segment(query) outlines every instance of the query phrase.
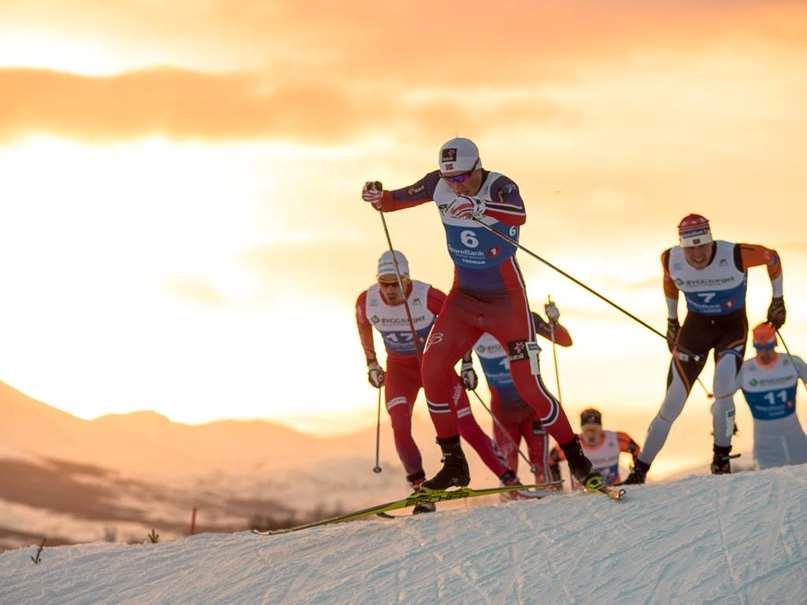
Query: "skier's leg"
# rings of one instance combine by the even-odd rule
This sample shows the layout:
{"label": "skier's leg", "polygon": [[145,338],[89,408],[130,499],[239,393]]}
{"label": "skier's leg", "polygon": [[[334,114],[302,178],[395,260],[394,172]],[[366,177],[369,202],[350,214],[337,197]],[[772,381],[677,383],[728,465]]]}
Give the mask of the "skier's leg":
{"label": "skier's leg", "polygon": [[391,420],[395,445],[398,456],[404,468],[410,483],[419,478],[422,482],[423,472],[421,454],[413,438],[411,428],[411,417],[415,399],[420,388],[420,380],[416,366],[413,371],[405,365],[388,362],[385,383],[386,408]]}
{"label": "skier's leg", "polygon": [[730,325],[726,326],[715,348],[715,371],[713,387],[716,399],[712,407],[714,439],[712,473],[721,474],[730,472],[730,462],[731,442],[734,431],[735,409],[733,395],[736,389],[736,379],[743,362],[747,338],[747,320],[744,314],[736,314],[734,319],[730,319]]}
{"label": "skier's leg", "polygon": [[[602,486],[602,477],[600,473],[592,471],[592,465],[586,457],[559,401],[554,398],[541,380],[537,354],[531,361],[528,346],[535,343],[535,333],[525,289],[519,288],[510,291],[506,301],[490,306],[485,315],[485,330],[494,336],[509,354],[510,368],[514,383],[523,401],[535,410],[546,431],[553,436],[563,450],[573,475],[590,490]],[[516,266],[516,275],[521,279]]]}
{"label": "skier's leg", "polygon": [[509,354],[510,371],[516,388],[524,402],[532,407],[546,430],[561,444],[568,443],[574,439],[575,435],[559,402],[551,394],[542,381],[539,369],[533,372],[527,349],[527,343],[535,343],[535,334],[525,290],[512,292],[507,302],[492,308],[485,318],[487,331],[495,337]]}
{"label": "skier's leg", "polygon": [[423,356],[421,374],[429,411],[436,429],[438,438],[452,437],[459,434],[453,408],[460,399],[461,384],[458,385],[456,373],[454,369],[455,364],[473,345],[481,335],[481,331],[465,324],[461,307],[457,302],[458,295],[452,290],[445,303],[443,310],[438,317],[429,336]]}
{"label": "skier's leg", "polygon": [[499,450],[505,457],[508,468],[517,473],[519,460],[518,449],[518,444],[520,440],[520,428],[519,423],[512,422],[502,410],[501,401],[496,391],[492,391],[490,406],[492,414],[498,421],[492,423],[493,427],[494,439]]}
{"label": "skier's leg", "polygon": [[456,389],[463,389],[457,382],[454,365],[483,333],[465,321],[461,295],[456,291],[451,291],[431,331],[423,356],[421,372],[428,405],[437,430],[437,441],[443,453],[443,467],[434,477],[423,484],[426,489],[439,490],[454,486],[466,486],[470,481],[469,469],[461,447],[452,402],[460,400]]}
{"label": "skier's leg", "polygon": [[509,470],[504,455],[496,446],[496,442],[492,440],[481,428],[473,415],[468,398],[460,378],[455,374],[457,385],[457,396],[456,403],[452,400],[452,404],[456,410],[457,422],[461,437],[466,440],[477,453],[484,463],[498,478],[502,479]]}
{"label": "skier's leg", "polygon": [[531,416],[522,423],[520,428],[527,444],[529,459],[536,469],[535,476],[536,483],[546,482],[551,481],[548,466],[548,455],[549,449],[548,445],[549,439],[539,420]]}

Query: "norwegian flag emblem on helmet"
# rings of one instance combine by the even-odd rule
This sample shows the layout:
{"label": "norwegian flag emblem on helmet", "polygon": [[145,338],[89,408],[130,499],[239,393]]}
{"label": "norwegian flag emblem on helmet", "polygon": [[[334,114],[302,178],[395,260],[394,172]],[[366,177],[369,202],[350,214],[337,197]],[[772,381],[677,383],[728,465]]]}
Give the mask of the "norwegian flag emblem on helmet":
{"label": "norwegian flag emblem on helmet", "polygon": [[678,226],[678,232],[681,245],[685,247],[691,247],[711,243],[712,240],[709,221],[703,216],[696,214],[691,214],[683,218]]}
{"label": "norwegian flag emblem on helmet", "polygon": [[457,162],[457,148],[443,148],[441,155],[441,162]]}

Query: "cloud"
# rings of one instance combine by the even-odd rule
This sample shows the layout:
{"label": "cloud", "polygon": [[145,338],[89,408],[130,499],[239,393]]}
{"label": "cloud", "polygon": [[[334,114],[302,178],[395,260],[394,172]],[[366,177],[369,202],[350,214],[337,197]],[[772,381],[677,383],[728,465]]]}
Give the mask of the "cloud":
{"label": "cloud", "polygon": [[277,87],[243,75],[216,75],[169,69],[161,69],[130,73],[112,77],[87,77],[41,70],[0,69],[0,89],[15,91],[0,106],[0,131],[7,136],[30,131],[44,131],[82,138],[98,139],[135,137],[156,133],[179,137],[235,138],[268,136],[328,139],[345,135],[358,119],[357,111],[343,93],[325,86],[314,87],[294,86]]}
{"label": "cloud", "polygon": [[104,77],[93,77],[31,69],[0,69],[0,89],[14,91],[0,106],[0,134],[8,137],[30,132],[44,131],[84,139],[118,139],[157,134],[180,138],[285,138],[326,142],[341,140],[368,130],[384,128],[391,122],[415,135],[431,131],[447,121],[458,127],[469,126],[481,119],[498,115],[509,116],[512,121],[543,122],[561,117],[562,111],[548,102],[537,99],[496,99],[479,104],[472,99],[409,101],[395,97],[369,98],[332,85],[275,84],[265,78],[252,74],[211,74],[172,69],[157,69]]}
{"label": "cloud", "polygon": [[102,0],[81,0],[67,4],[53,0],[31,0],[24,2],[4,2],[0,8],[0,24],[46,30],[51,22],[59,23],[59,34],[72,33],[84,38],[104,38],[117,47],[121,40],[141,54],[160,48],[171,65],[198,66],[200,56],[213,65],[277,68],[285,63],[290,75],[301,74],[312,81],[348,79],[379,89],[387,83],[406,84],[411,87],[460,86],[475,82],[492,86],[515,85],[528,81],[572,78],[581,63],[635,60],[643,53],[654,50],[695,53],[734,40],[760,39],[798,45],[804,38],[806,6],[795,0],[701,2],[694,0],[587,0],[571,3],[518,0],[497,4],[495,9],[481,0],[468,0],[459,11],[456,5],[418,0],[405,3],[347,0],[337,5],[319,0],[305,2],[246,0],[180,0],[167,4],[149,0],[120,0],[112,5]]}

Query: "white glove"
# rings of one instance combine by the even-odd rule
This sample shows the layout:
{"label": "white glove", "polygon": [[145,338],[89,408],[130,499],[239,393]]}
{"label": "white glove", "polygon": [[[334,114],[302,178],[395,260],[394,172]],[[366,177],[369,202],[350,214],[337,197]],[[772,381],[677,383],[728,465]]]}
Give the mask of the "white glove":
{"label": "white glove", "polygon": [[464,385],[467,390],[473,390],[477,388],[478,384],[478,377],[473,367],[472,361],[463,361],[461,365],[461,375]]}
{"label": "white glove", "polygon": [[551,323],[557,323],[560,316],[560,312],[554,302],[549,303],[545,304],[544,309],[547,317]]}
{"label": "white glove", "polygon": [[449,217],[461,219],[480,218],[484,215],[486,205],[484,201],[470,196],[462,195],[456,197],[446,209],[445,212]]}
{"label": "white glove", "polygon": [[376,388],[380,388],[384,385],[385,379],[385,373],[383,369],[377,362],[372,362],[368,364],[368,380],[372,386]]}
{"label": "white glove", "polygon": [[380,182],[376,181],[369,181],[364,184],[362,192],[362,199],[366,202],[371,203],[373,207],[380,210],[382,205],[383,189]]}

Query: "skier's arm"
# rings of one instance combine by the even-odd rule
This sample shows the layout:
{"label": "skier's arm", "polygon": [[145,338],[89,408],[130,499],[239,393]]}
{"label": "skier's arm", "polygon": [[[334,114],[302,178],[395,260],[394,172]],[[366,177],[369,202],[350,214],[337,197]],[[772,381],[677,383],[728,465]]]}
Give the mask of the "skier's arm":
{"label": "skier's arm", "polygon": [[572,345],[572,339],[566,328],[559,323],[552,326],[536,313],[531,311],[534,326],[537,333],[548,340],[552,340],[553,331],[554,329],[554,342],[563,347],[568,347]]}
{"label": "skier's arm", "polygon": [[366,316],[365,309],[367,292],[363,291],[359,296],[356,303],[356,320],[361,344],[365,354],[366,361],[368,365],[377,361],[373,338],[372,325]]}
{"label": "skier's arm", "polygon": [[412,185],[399,189],[383,191],[381,202],[381,211],[388,212],[414,207],[432,200],[435,190],[440,179],[440,175],[439,171],[434,171],[429,173]]}
{"label": "skier's arm", "polygon": [[635,464],[641,451],[639,444],[634,441],[628,434],[621,431],[617,433],[619,448],[620,452],[630,453],[633,459],[634,464]]}
{"label": "skier's arm", "polygon": [[667,305],[668,313],[668,320],[678,321],[678,308],[679,290],[669,272],[669,262],[670,248],[662,252],[661,260],[663,268],[663,288]]}
{"label": "skier's arm", "polygon": [[493,218],[502,223],[510,225],[523,225],[526,220],[525,206],[517,185],[509,177],[501,176],[492,184],[490,191],[491,201],[485,204],[484,216]]}
{"label": "skier's arm", "polygon": [[740,270],[744,271],[751,267],[765,265],[772,285],[773,293],[773,298],[779,298],[783,296],[783,286],[782,267],[780,257],[776,251],[759,245],[745,244],[740,244],[736,247],[739,249]]}

